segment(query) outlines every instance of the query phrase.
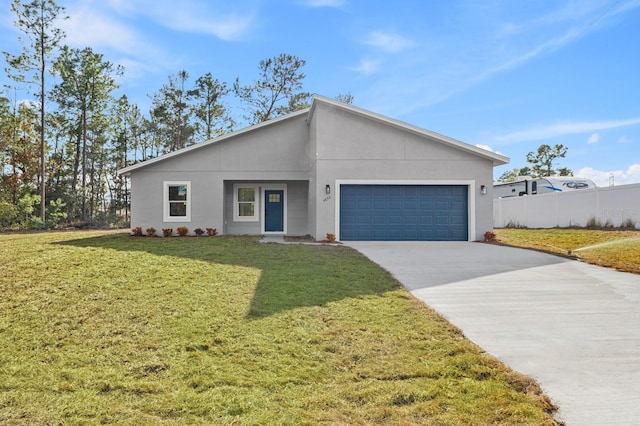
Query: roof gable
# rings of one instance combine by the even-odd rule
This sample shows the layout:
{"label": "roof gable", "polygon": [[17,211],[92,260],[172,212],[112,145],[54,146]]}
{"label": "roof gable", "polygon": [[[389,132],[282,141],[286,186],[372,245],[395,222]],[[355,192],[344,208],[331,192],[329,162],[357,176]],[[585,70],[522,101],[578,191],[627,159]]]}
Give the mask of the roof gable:
{"label": "roof gable", "polygon": [[319,102],[354,113],[384,124],[393,127],[424,137],[436,142],[461,150],[479,157],[492,161],[494,166],[506,164],[509,162],[509,158],[505,156],[492,152],[428,130],[361,108],[317,95],[314,95],[314,101],[309,112],[309,117],[313,116],[316,107]]}
{"label": "roof gable", "polygon": [[307,124],[313,118],[317,105],[321,103],[353,113],[381,123],[385,125],[397,128],[402,130],[454,148],[487,160],[491,161],[494,166],[505,164],[509,162],[508,157],[489,151],[474,146],[440,134],[394,119],[345,103],[318,95],[314,95],[311,107],[230,133],[208,141],[197,144],[151,159],[120,169],[117,173],[127,175],[136,170],[183,155],[192,151],[202,149],[208,146],[230,140],[249,133],[257,132],[266,127],[307,114]]}
{"label": "roof gable", "polygon": [[146,160],[126,167],[118,170],[118,174],[123,174],[127,175],[133,171],[177,157],[193,151],[202,149],[212,145],[235,139],[247,134],[259,131],[264,128],[293,119],[302,115],[308,114],[310,108],[307,108],[299,111],[245,128],[224,135],[207,141],[186,147],[179,150],[164,154],[158,157]]}

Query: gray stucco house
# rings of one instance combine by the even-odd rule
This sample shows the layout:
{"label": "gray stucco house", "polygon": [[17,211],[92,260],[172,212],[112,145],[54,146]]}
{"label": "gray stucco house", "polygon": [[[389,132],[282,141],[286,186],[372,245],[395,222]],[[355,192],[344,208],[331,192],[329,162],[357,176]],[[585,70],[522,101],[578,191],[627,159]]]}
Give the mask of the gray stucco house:
{"label": "gray stucco house", "polygon": [[309,235],[320,241],[330,232],[340,240],[453,240],[470,241],[482,239],[484,232],[493,229],[493,167],[507,163],[506,157],[357,107],[316,95],[309,108],[196,145],[127,167],[118,172],[131,178],[131,227],[175,228],[186,225],[191,232],[197,228],[216,228],[220,234],[285,235]]}

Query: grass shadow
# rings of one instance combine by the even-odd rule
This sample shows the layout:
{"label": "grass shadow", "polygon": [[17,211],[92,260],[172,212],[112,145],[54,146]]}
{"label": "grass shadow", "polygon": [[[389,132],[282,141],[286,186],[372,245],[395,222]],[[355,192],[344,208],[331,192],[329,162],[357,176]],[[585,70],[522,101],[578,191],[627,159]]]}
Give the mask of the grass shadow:
{"label": "grass shadow", "polygon": [[57,244],[122,251],[143,252],[158,256],[163,256],[235,266],[256,268],[260,270],[260,276],[247,313],[248,318],[259,318],[298,308],[321,306],[348,298],[356,298],[383,293],[398,288],[398,283],[388,277],[388,273],[350,247],[317,245],[284,245],[259,243],[257,237],[237,237],[227,236],[211,238],[203,237],[179,237],[165,238],[131,237],[127,234],[108,234],[102,236],[82,238],[58,242]]}

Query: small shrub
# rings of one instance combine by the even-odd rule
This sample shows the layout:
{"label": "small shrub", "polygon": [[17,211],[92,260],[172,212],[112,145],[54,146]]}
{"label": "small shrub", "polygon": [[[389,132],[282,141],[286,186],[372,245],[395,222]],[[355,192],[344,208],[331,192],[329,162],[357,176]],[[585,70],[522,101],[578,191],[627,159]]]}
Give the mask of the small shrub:
{"label": "small shrub", "polygon": [[487,242],[495,242],[496,240],[496,234],[492,231],[486,231],[484,234],[484,241]]}
{"label": "small shrub", "polygon": [[142,227],[137,227],[133,229],[132,230],[132,235],[138,237],[142,236],[143,234]]}
{"label": "small shrub", "polygon": [[168,237],[172,236],[173,230],[172,228],[164,228],[162,229],[163,235],[164,237]]}
{"label": "small shrub", "polygon": [[154,227],[150,227],[146,229],[146,234],[148,237],[152,237],[155,236],[156,232],[156,229]]}
{"label": "small shrub", "polygon": [[634,221],[630,218],[628,218],[620,224],[620,228],[623,229],[627,229],[632,230],[636,229],[636,226]]}
{"label": "small shrub", "polygon": [[336,235],[332,233],[327,233],[326,236],[326,240],[331,243],[335,242],[336,240]]}
{"label": "small shrub", "polygon": [[210,236],[216,236],[218,233],[217,228],[206,228],[207,235]]}
{"label": "small shrub", "polygon": [[591,230],[595,229],[599,229],[601,228],[601,224],[599,220],[598,220],[594,217],[590,217],[587,222],[585,226],[585,228]]}
{"label": "small shrub", "polygon": [[508,222],[505,226],[505,228],[516,229],[523,229],[527,228],[526,225],[524,225],[512,219],[508,221]]}
{"label": "small shrub", "polygon": [[204,230],[200,228],[196,228],[194,231],[194,234],[195,232],[196,236],[200,236],[204,234],[205,231]]}
{"label": "small shrub", "polygon": [[12,204],[4,202],[0,202],[0,229],[9,228],[17,222],[19,217],[19,212],[18,207]]}
{"label": "small shrub", "polygon": [[184,236],[188,235],[189,231],[188,227],[184,226],[183,226],[176,228],[176,232],[177,232],[179,236]]}

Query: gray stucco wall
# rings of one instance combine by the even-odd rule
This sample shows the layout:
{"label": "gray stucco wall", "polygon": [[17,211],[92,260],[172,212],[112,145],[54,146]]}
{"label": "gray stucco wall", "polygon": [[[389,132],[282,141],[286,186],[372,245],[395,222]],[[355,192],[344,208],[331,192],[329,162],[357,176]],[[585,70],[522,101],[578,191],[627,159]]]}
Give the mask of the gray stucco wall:
{"label": "gray stucco wall", "polygon": [[[316,218],[314,236],[324,236],[327,232],[340,233],[335,217],[338,213],[336,185],[341,181],[370,181],[374,183],[412,183],[419,184],[454,183],[469,184],[471,213],[470,220],[470,239],[482,239],[485,231],[492,229],[492,201],[490,196],[480,194],[480,185],[486,185],[488,189],[492,184],[493,166],[491,160],[484,160],[473,154],[439,142],[361,115],[344,111],[330,105],[319,104],[312,119],[323,125],[310,127],[317,142],[315,182],[311,182],[311,191],[316,200]],[[326,184],[332,185],[332,193],[329,198],[325,193]]]}
{"label": "gray stucco wall", "polygon": [[[493,161],[423,133],[368,114],[355,112],[328,102],[316,102],[311,114],[301,113],[256,127],[165,159],[147,165],[131,172],[132,192],[132,227],[155,227],[160,233],[162,228],[184,226],[190,229],[212,227],[229,234],[260,234],[261,222],[233,222],[233,182],[245,182],[266,185],[287,185],[287,233],[291,235],[311,235],[317,239],[323,239],[327,233],[339,234],[338,208],[340,183],[429,184],[461,184],[469,186],[470,240],[482,239],[484,232],[492,229],[493,207],[491,195],[480,195],[480,185],[492,188]],[[163,181],[191,181],[191,222],[185,223],[163,221]],[[326,193],[326,185],[330,185],[331,193]]]}
{"label": "gray stucco wall", "polygon": [[[289,181],[267,182],[226,181],[224,187],[224,233],[235,235],[258,235],[262,233],[261,225],[262,221],[254,222],[233,222],[234,195],[233,192],[234,184],[258,184],[260,194],[266,188],[277,186],[286,186],[286,195],[285,200],[287,212],[286,234],[294,236],[302,236],[310,234],[307,221],[308,196],[309,186],[308,181]],[[258,209],[262,211],[262,204],[264,200],[261,198],[258,204]]]}
{"label": "gray stucco wall", "polygon": [[[132,213],[131,227],[141,226],[144,230],[152,225],[161,235],[161,229],[187,226],[191,232],[196,228],[216,227],[221,234],[226,230],[233,233],[260,233],[246,224],[233,224],[233,215],[226,214],[225,182],[242,181],[287,183],[291,188],[288,194],[289,212],[288,231],[297,235],[310,234],[304,211],[308,204],[309,151],[306,115],[302,114],[260,128],[255,131],[244,132],[232,138],[209,144],[162,161],[152,163],[131,173]],[[191,181],[191,222],[164,222],[163,217],[163,194],[165,181]]]}

